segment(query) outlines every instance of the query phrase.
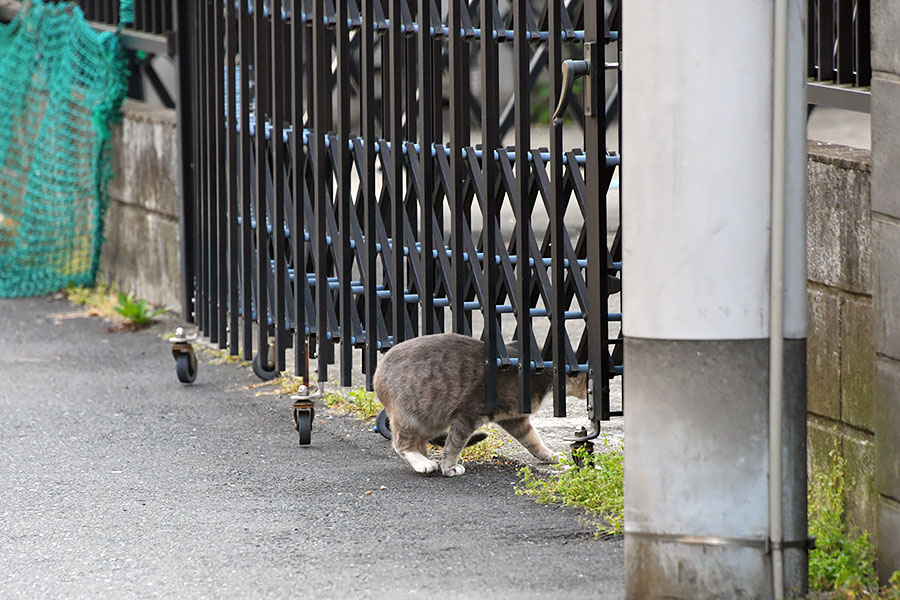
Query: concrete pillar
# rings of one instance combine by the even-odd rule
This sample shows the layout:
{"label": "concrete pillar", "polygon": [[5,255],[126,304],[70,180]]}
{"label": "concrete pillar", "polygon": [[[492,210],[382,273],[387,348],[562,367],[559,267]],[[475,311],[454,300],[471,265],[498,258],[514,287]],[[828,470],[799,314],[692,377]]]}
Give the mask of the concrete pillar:
{"label": "concrete pillar", "polygon": [[[765,551],[769,528],[768,466],[769,412],[769,295],[772,158],[774,0],[746,1],[701,0],[684,3],[633,0],[623,5],[623,59],[622,170],[624,266],[626,409],[626,582],[628,598],[772,597],[771,556]],[[806,335],[805,190],[806,174],[805,91],[805,0],[789,0],[789,71],[786,179],[785,338],[783,460],[784,541],[806,540],[806,422],[805,339]],[[802,593],[807,583],[807,556],[804,548],[785,549],[785,590]]]}
{"label": "concrete pillar", "polygon": [[900,174],[897,167],[900,162],[900,39],[897,34],[900,23],[900,4],[893,0],[872,0],[872,103],[871,108],[872,152],[871,197],[875,276],[874,320],[876,365],[873,405],[875,415],[875,475],[878,498],[878,569],[880,578],[885,583],[893,572],[900,569],[900,268]]}

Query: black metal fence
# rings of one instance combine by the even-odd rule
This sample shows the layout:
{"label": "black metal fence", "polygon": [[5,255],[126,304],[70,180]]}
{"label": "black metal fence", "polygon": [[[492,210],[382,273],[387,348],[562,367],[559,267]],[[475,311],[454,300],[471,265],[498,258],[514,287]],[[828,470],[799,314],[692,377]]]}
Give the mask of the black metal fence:
{"label": "black metal fence", "polygon": [[[173,0],[134,0],[134,23],[128,26],[127,29],[150,34],[162,35],[172,31],[174,27],[173,17],[174,13]],[[77,0],[77,4],[81,7],[87,20],[97,23],[101,23],[116,27],[120,21],[120,0]]]}
{"label": "black metal fence", "polygon": [[870,28],[870,0],[808,0],[808,51],[809,103],[822,104],[868,113],[870,104],[871,67],[870,56],[871,43]]}
{"label": "black metal fence", "polygon": [[[606,197],[621,159],[606,149],[606,101],[617,81],[618,9],[599,0],[531,2],[404,0],[262,1],[214,1],[179,7],[182,80],[192,98],[186,120],[185,265],[188,315],[214,343],[283,371],[287,348],[294,346],[294,372],[306,376],[305,339],[310,338],[320,381],[327,380],[329,364],[339,355],[341,384],[350,384],[353,350],[359,350],[369,386],[380,353],[413,336],[449,330],[484,338],[489,403],[495,400],[496,370],[518,368],[521,398],[527,397],[533,371],[553,370],[555,415],[564,416],[566,375],[586,370],[597,400],[589,406],[593,420],[610,418],[609,381],[622,372],[621,340],[616,333],[621,314],[609,310],[609,296],[620,291],[620,235],[608,246]],[[575,85],[577,128],[545,122],[564,86],[574,85],[559,68],[568,57],[566,70],[586,76]],[[509,356],[509,337],[521,340],[518,356]]]}

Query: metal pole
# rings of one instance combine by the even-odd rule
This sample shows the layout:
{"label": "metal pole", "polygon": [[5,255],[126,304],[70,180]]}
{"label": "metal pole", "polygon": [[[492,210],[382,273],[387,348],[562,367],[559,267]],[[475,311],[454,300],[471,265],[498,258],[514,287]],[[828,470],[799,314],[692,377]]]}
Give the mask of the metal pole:
{"label": "metal pole", "polygon": [[776,600],[784,599],[784,558],[781,545],[783,540],[782,457],[784,338],[784,232],[786,139],[787,113],[787,24],[788,0],[775,0],[774,21],[772,152],[770,252],[771,257],[770,274],[769,402],[769,538],[772,542],[771,557],[773,596]]}

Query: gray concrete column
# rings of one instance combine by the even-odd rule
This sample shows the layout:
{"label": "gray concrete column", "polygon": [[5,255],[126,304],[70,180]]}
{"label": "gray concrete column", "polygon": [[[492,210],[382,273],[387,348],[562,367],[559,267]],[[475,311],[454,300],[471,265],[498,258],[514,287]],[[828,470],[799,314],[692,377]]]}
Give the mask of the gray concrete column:
{"label": "gray concrete column", "polygon": [[[626,584],[628,598],[772,597],[773,593],[769,533],[769,296],[772,159],[774,0],[752,2],[632,0],[623,6],[623,74],[622,155],[624,265],[626,409]],[[790,543],[806,540],[806,419],[805,340],[806,334],[805,169],[805,1],[789,0],[789,71],[786,179],[784,402],[781,449],[784,540]],[[785,549],[785,591],[801,594],[807,587],[807,556],[804,548]]]}

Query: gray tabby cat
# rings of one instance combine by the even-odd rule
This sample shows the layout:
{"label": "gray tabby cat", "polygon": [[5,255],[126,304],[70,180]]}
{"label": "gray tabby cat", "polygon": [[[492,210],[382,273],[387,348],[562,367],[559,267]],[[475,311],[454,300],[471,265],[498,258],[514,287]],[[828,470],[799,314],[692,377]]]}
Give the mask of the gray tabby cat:
{"label": "gray tabby cat", "polygon": [[[439,465],[426,456],[426,441],[443,443],[444,451],[439,468],[445,476],[461,475],[466,471],[458,461],[458,455],[463,448],[484,438],[484,433],[472,434],[488,420],[498,424],[541,461],[552,462],[556,457],[544,444],[530,422],[530,416],[518,413],[517,370],[507,370],[498,372],[498,409],[489,413],[485,406],[484,343],[478,339],[456,334],[437,334],[411,339],[395,346],[381,359],[374,376],[374,389],[390,420],[393,448],[417,472],[425,474],[437,471]],[[552,373],[543,372],[532,375],[532,413],[552,389]],[[568,380],[567,390],[569,394],[585,398],[587,377],[581,373]],[[507,345],[510,356],[516,356],[516,343]]]}

